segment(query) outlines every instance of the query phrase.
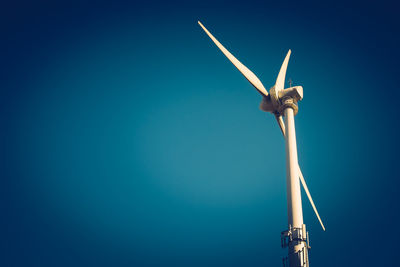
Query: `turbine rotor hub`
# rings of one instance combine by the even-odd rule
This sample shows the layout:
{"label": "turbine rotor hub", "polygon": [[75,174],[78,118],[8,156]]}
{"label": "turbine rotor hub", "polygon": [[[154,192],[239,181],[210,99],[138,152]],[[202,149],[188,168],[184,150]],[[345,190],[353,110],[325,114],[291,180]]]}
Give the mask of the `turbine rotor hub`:
{"label": "turbine rotor hub", "polygon": [[276,86],[274,86],[270,89],[269,96],[270,94],[271,103],[275,111],[279,109],[280,103],[279,96],[279,92],[276,88]]}

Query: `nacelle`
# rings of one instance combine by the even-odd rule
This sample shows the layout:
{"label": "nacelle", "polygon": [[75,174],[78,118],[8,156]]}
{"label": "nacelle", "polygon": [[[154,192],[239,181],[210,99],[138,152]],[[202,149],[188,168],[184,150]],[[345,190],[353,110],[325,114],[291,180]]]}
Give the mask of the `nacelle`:
{"label": "nacelle", "polygon": [[298,101],[302,100],[303,96],[303,90],[302,86],[294,86],[280,91],[278,92],[279,100],[281,101],[285,98],[289,97],[293,99],[294,102],[298,102]]}
{"label": "nacelle", "polygon": [[281,90],[278,92],[275,91],[275,87],[270,88],[270,94],[266,97],[264,96],[260,104],[260,109],[267,112],[275,113],[279,113],[279,110],[282,108],[283,100],[287,98],[291,98],[295,104],[303,98],[303,90],[302,86],[295,86],[293,87],[292,87]]}

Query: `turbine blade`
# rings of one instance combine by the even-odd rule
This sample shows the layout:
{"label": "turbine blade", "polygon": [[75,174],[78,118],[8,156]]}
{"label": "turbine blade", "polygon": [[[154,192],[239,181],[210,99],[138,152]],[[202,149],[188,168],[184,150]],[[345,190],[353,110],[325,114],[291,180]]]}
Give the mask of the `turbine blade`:
{"label": "turbine blade", "polygon": [[276,82],[275,86],[276,92],[280,92],[279,91],[284,89],[286,72],[288,64],[289,59],[291,54],[291,50],[289,48],[289,50],[280,69]]}
{"label": "turbine blade", "polygon": [[284,137],[285,135],[285,125],[283,119],[281,115],[275,114],[275,117],[277,121],[281,131],[283,135]]}
{"label": "turbine blade", "polygon": [[198,23],[206,33],[217,46],[223,53],[235,66],[246,78],[261,94],[265,96],[269,96],[267,91],[261,82],[253,72],[252,72],[238,60],[213,36],[202,24],[199,20]]}
{"label": "turbine blade", "polygon": [[325,229],[324,224],[323,224],[318,212],[312,198],[307,186],[300,168],[300,166],[298,166],[298,168],[300,180],[306,193],[314,211],[324,231],[325,231]]}
{"label": "turbine blade", "polygon": [[[298,164],[299,178],[308,198],[317,217],[321,225],[323,230],[325,231],[325,228],[323,223],[320,217],[316,207],[314,203],[310,193],[308,189],[308,187],[303,176],[300,166]],[[283,121],[282,116],[275,114],[275,117],[281,130],[284,137],[285,137],[285,125]]]}

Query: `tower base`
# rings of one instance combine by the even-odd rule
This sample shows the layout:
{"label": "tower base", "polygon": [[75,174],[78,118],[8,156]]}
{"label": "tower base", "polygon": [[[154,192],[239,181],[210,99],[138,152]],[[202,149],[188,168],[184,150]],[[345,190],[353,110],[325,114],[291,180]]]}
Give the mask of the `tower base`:
{"label": "tower base", "polygon": [[283,258],[283,267],[309,267],[308,250],[312,248],[309,245],[309,237],[304,223],[301,228],[291,227],[293,226],[289,225],[289,230],[283,231],[281,234],[281,242],[282,248],[288,247],[288,256]]}

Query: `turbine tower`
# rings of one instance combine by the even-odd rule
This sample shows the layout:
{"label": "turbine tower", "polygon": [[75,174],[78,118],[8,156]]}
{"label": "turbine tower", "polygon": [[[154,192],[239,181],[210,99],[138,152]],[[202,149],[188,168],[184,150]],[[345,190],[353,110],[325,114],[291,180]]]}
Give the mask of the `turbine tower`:
{"label": "turbine tower", "polygon": [[231,54],[203,25],[199,20],[198,23],[215,44],[222,52],[257,90],[262,96],[262,100],[260,106],[261,110],[273,113],[285,139],[286,156],[287,190],[288,230],[281,232],[281,244],[283,248],[288,247],[288,257],[283,258],[283,265],[292,267],[305,266],[309,266],[308,250],[310,249],[308,234],[303,219],[300,182],[301,182],[314,211],[324,231],[325,229],[311,196],[298,163],[295,127],[294,117],[298,112],[298,103],[303,97],[303,89],[300,85],[284,89],[285,77],[289,59],[291,54],[291,50],[289,50],[280,69],[275,85],[268,92],[256,75],[252,72]]}

